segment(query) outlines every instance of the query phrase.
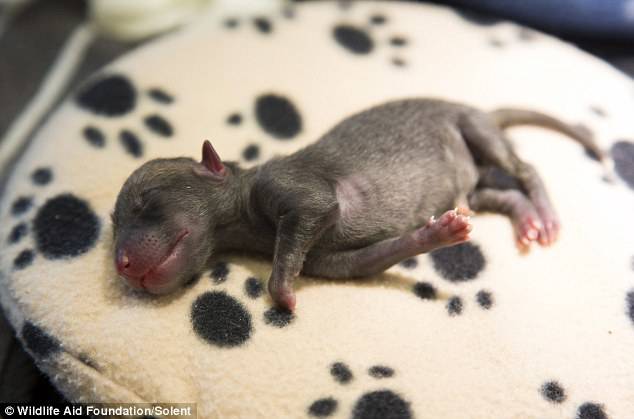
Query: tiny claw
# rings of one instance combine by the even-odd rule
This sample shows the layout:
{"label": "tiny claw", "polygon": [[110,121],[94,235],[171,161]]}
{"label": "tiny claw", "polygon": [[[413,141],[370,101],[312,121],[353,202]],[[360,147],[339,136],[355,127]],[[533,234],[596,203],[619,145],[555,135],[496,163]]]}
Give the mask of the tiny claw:
{"label": "tiny claw", "polygon": [[469,217],[473,216],[475,213],[469,208],[465,206],[459,206],[461,207],[456,207],[454,210],[457,214]]}
{"label": "tiny claw", "polygon": [[517,247],[520,254],[524,255],[529,254],[531,241],[525,237],[519,236],[517,236],[515,242]]}
{"label": "tiny claw", "polygon": [[538,238],[539,234],[538,231],[532,228],[529,228],[526,233],[526,237],[530,240],[534,240]]}

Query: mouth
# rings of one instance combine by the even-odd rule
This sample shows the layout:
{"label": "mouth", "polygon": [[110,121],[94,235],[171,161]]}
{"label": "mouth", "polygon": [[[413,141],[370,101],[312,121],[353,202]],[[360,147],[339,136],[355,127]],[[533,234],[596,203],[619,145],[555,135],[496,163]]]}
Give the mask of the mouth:
{"label": "mouth", "polygon": [[170,283],[173,278],[178,274],[178,270],[181,268],[182,252],[184,244],[184,240],[189,236],[189,230],[183,230],[157,265],[144,274],[140,279],[139,284],[142,289],[152,293],[160,293],[167,288],[171,288]]}

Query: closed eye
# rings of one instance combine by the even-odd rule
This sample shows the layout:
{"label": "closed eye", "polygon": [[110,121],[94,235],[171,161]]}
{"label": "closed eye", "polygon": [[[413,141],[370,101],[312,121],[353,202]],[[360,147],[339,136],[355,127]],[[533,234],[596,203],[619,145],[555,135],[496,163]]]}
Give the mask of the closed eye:
{"label": "closed eye", "polygon": [[162,206],[160,200],[160,189],[154,186],[153,188],[147,189],[142,192],[139,198],[139,206],[135,210],[139,217],[145,221],[152,222],[160,221],[162,214]]}
{"label": "closed eye", "polygon": [[163,216],[162,206],[158,200],[153,199],[144,202],[142,207],[140,210],[140,218],[145,221],[152,222],[158,222],[162,220]]}

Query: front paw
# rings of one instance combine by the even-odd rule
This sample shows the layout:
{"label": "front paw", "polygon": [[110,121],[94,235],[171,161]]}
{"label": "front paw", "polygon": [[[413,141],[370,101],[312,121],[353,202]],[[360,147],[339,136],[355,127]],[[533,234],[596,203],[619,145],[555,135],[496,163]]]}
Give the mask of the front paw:
{"label": "front paw", "polygon": [[277,281],[272,278],[269,282],[269,287],[268,285],[269,292],[276,306],[281,309],[286,310],[290,312],[294,312],[296,305],[296,297],[292,285],[289,284],[283,281]]}

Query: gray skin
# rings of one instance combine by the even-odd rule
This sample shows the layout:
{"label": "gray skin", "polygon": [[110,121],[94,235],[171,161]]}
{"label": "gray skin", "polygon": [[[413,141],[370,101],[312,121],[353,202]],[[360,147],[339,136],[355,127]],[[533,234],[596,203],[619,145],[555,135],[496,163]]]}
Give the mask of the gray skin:
{"label": "gray skin", "polygon": [[[242,169],[236,163],[222,162],[209,142],[204,143],[201,163],[188,158],[158,159],[145,163],[128,178],[118,196],[113,217],[115,244],[115,264],[120,275],[133,287],[160,294],[175,290],[207,267],[213,253],[234,250],[256,252],[274,257],[268,288],[274,302],[282,308],[294,310],[293,279],[302,272],[312,276],[335,278],[361,277],[376,274],[409,257],[468,240],[472,226],[469,221],[470,210],[498,212],[509,216],[514,227],[517,244],[524,251],[534,242],[547,246],[556,240],[560,225],[542,182],[534,168],[517,157],[501,129],[516,124],[535,124],[550,128],[574,138],[600,161],[605,157],[585,129],[568,125],[542,113],[509,109],[486,113],[464,105],[431,99],[409,99],[387,103],[353,115],[334,127],[316,142],[287,157],[273,159],[257,167]],[[495,172],[502,172],[518,186],[513,189],[499,189]]]}

